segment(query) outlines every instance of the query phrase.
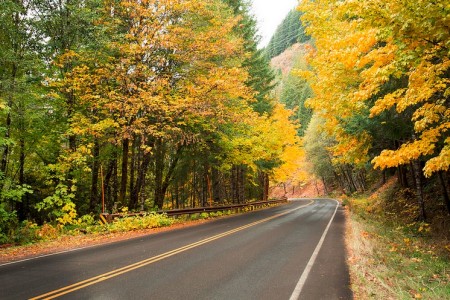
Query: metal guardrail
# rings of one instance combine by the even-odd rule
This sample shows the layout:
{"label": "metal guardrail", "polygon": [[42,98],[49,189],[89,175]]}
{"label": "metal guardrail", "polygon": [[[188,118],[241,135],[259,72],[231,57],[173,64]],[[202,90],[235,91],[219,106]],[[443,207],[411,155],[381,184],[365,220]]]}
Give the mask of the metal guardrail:
{"label": "metal guardrail", "polygon": [[[265,205],[284,203],[287,202],[287,198],[284,198],[275,200],[252,202],[243,204],[236,204],[223,206],[219,206],[203,207],[182,209],[168,210],[164,210],[156,211],[156,213],[164,213],[170,216],[190,215],[199,213],[210,212],[215,212],[231,210],[236,211],[248,207],[252,210],[256,209]],[[100,214],[100,218],[103,223],[111,223],[114,219],[119,218],[139,216],[143,216],[149,213],[147,212],[140,212],[138,213],[118,213],[112,214],[104,213]]]}

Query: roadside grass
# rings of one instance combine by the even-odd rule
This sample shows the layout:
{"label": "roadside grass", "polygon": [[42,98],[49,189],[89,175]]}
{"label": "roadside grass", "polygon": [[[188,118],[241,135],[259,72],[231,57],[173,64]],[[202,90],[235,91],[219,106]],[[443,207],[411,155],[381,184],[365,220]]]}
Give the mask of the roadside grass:
{"label": "roadside grass", "polygon": [[352,288],[356,299],[450,299],[450,246],[448,236],[442,235],[438,238],[432,234],[430,224],[399,218],[399,213],[394,211],[382,211],[386,209],[385,203],[392,195],[390,188],[371,196],[343,199],[348,208],[347,245],[349,255],[348,259],[352,281]]}

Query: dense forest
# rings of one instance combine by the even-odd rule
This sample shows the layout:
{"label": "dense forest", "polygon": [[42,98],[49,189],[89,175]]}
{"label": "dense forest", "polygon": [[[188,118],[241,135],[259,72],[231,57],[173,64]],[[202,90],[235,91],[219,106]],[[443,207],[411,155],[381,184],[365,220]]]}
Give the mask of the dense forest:
{"label": "dense forest", "polygon": [[[392,203],[407,196],[408,214],[419,220],[429,220],[430,215],[440,215],[447,219],[450,212],[449,188],[450,184],[450,78],[450,30],[449,23],[450,7],[446,1],[400,1],[394,0],[383,2],[377,0],[357,1],[305,0],[300,4],[301,18],[315,45],[306,45],[309,50],[306,56],[307,65],[297,69],[296,74],[307,81],[312,90],[312,96],[306,102],[306,106],[314,110],[311,122],[305,133],[304,144],[307,156],[314,166],[312,171],[329,187],[338,187],[348,194],[369,190],[370,183],[380,181],[385,182],[387,177],[394,176],[398,178],[399,190],[403,195],[392,196]],[[415,199],[412,206],[410,199]]]}
{"label": "dense forest", "polygon": [[267,199],[269,180],[279,176],[288,176],[290,170],[298,164],[300,140],[296,134],[297,126],[291,120],[292,113],[271,96],[274,76],[262,52],[258,50],[255,20],[249,13],[249,3],[243,0],[165,0],[123,1],[75,0],[60,1],[46,0],[1,0],[0,5],[0,145],[1,149],[0,178],[0,234],[2,238],[25,220],[64,225],[73,223],[82,215],[117,211],[125,207],[130,210],[170,209]]}
{"label": "dense forest", "polygon": [[[28,221],[64,226],[77,222],[81,216],[122,210],[143,211],[226,204],[268,199],[270,184],[297,184],[314,178],[323,182],[326,192],[337,190],[348,195],[369,190],[372,185],[397,177],[399,193],[415,202],[408,214],[425,221],[431,215],[450,213],[450,136],[450,69],[449,6],[445,1],[425,2],[391,0],[382,4],[377,0],[361,1],[303,0],[298,10],[292,10],[281,23],[266,49],[259,51],[256,24],[247,0],[146,0],[142,1],[76,0],[1,0],[0,6],[0,242],[7,241],[9,232]],[[268,61],[293,46],[298,49],[286,74],[271,70]]]}

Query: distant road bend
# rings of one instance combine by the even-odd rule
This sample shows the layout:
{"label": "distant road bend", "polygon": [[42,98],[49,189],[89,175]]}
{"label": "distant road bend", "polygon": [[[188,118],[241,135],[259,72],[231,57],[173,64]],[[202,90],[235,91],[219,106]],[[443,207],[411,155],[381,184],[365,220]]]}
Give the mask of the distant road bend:
{"label": "distant road bend", "polygon": [[322,199],[299,199],[282,206],[216,220],[200,225],[154,234],[125,241],[87,248],[9,264],[0,265],[0,299],[213,299],[353,299],[349,286],[349,276],[345,261],[344,232],[344,213],[337,201]]}

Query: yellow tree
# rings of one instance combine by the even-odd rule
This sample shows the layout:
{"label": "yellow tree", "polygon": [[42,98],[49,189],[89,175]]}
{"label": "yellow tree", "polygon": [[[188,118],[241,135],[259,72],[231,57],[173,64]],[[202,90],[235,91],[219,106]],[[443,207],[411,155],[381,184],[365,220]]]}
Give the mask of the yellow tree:
{"label": "yellow tree", "polygon": [[299,8],[305,12],[302,19],[308,25],[307,32],[314,37],[316,48],[310,49],[309,62],[313,70],[298,72],[300,76],[306,77],[309,81],[315,95],[306,102],[325,122],[324,130],[338,142],[331,149],[336,163],[362,165],[367,161],[370,142],[370,135],[364,131],[355,136],[344,129],[344,121],[351,118],[367,108],[364,100],[353,95],[357,92],[362,79],[358,71],[358,64],[362,54],[368,51],[376,43],[375,30],[363,28],[357,20],[348,20],[342,12],[342,1],[321,0],[317,1],[303,1]]}
{"label": "yellow tree", "polygon": [[[368,158],[354,153],[367,154],[371,137],[363,132],[363,136],[348,135],[348,130],[342,135],[342,122],[347,116],[370,110],[370,116],[374,118],[385,112],[395,110],[398,115],[409,117],[414,129],[413,133],[396,149],[386,149],[372,161],[375,167],[384,168],[410,164],[414,171],[422,218],[424,218],[420,160],[425,162],[424,173],[429,178],[434,172],[448,171],[450,163],[448,130],[450,126],[449,95],[449,33],[448,18],[450,6],[443,0],[434,1],[432,5],[427,1],[393,0],[389,1],[371,0],[368,1],[304,1],[300,7],[306,11],[304,19],[309,23],[309,30],[317,42],[317,51],[312,62],[315,72],[314,83],[317,96],[309,102],[315,110],[328,119],[327,123],[334,125],[334,135],[338,143],[333,149],[333,153],[339,159],[349,157],[356,162],[355,158],[363,162]],[[450,212],[450,201],[446,202]]]}
{"label": "yellow tree", "polygon": [[297,134],[298,127],[302,124],[293,124],[291,120],[293,114],[292,110],[288,110],[279,104],[275,106],[273,114],[269,120],[270,124],[268,127],[269,131],[262,130],[265,142],[269,141],[270,145],[264,146],[270,149],[278,149],[277,158],[279,160],[279,164],[272,172],[270,178],[272,184],[282,184],[286,188],[286,183],[290,183],[292,187],[305,182],[311,177],[306,167],[308,163],[307,163],[303,145],[301,138]]}
{"label": "yellow tree", "polygon": [[385,82],[391,78],[405,77],[408,83],[385,95],[377,101],[371,109],[371,115],[375,116],[386,110],[393,108],[400,114],[408,110],[413,109],[412,117],[415,133],[408,142],[404,143],[398,150],[385,150],[373,161],[376,167],[385,168],[409,163],[420,158],[425,160],[424,174],[428,177],[436,172],[448,170],[450,165],[450,140],[448,133],[450,126],[450,110],[449,106],[450,86],[449,74],[450,70],[450,60],[449,56],[450,42],[449,17],[450,7],[446,1],[441,0],[435,1],[432,5],[427,1],[404,1],[394,0],[383,6],[380,1],[365,1],[364,6],[361,2],[358,11],[365,25],[377,28],[379,43],[383,42],[382,46],[377,47],[367,54],[364,63],[370,67],[362,73],[364,77],[364,83],[361,87],[361,93],[368,95],[377,93]]}
{"label": "yellow tree", "polygon": [[[250,175],[261,169],[268,175],[270,180],[273,184],[277,184],[289,182],[296,183],[300,182],[306,179],[307,175],[303,170],[304,156],[301,146],[301,141],[297,134],[297,129],[298,125],[292,123],[291,119],[293,112],[287,109],[281,104],[276,104],[271,115],[260,115],[249,109],[245,115],[241,111],[239,117],[233,125],[234,126],[226,128],[233,133],[231,134],[224,133],[222,137],[223,146],[227,154],[223,167],[230,170],[233,165],[243,165],[253,171]],[[267,191],[265,191],[263,199],[267,198]],[[264,188],[268,189],[268,185]]]}
{"label": "yellow tree", "polygon": [[[130,206],[134,207],[151,161],[154,161],[155,190],[154,195],[156,205],[162,208],[164,195],[171,181],[174,170],[185,146],[201,141],[205,133],[217,131],[220,124],[234,121],[243,111],[247,110],[253,94],[245,84],[248,77],[246,70],[241,65],[244,56],[242,41],[233,35],[233,28],[238,21],[221,1],[182,0],[168,1],[124,1],[107,3],[104,18],[98,21],[111,37],[100,55],[95,52],[77,54],[83,57],[84,63],[79,65],[68,78],[85,108],[78,112],[71,130],[81,136],[86,135],[95,148],[95,140],[100,138],[121,147],[121,179],[119,200],[123,203],[126,195],[130,194]],[[143,156],[135,183],[127,193],[127,181],[131,184],[133,172],[129,175],[129,166],[135,165],[127,158],[137,145]]]}

